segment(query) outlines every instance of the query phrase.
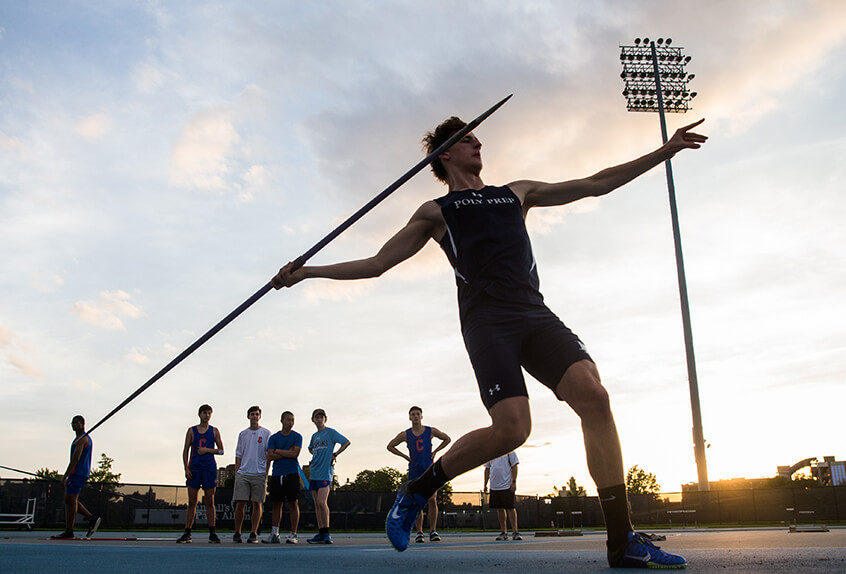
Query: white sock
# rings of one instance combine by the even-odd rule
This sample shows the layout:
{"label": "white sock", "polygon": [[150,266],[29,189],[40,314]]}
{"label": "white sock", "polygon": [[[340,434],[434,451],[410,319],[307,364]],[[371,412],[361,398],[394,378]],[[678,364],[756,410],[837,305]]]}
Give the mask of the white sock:
{"label": "white sock", "polygon": [[278,535],[279,529],[280,528],[275,526],[271,528],[272,535],[274,535],[274,536]]}

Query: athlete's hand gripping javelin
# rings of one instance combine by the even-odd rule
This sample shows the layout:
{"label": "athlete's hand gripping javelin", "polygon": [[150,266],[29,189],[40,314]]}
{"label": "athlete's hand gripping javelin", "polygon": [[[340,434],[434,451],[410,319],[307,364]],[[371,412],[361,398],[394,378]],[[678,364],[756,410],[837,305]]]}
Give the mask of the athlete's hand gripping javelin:
{"label": "athlete's hand gripping javelin", "polygon": [[288,263],[280,269],[278,273],[271,281],[273,288],[278,289],[285,287],[291,287],[306,278],[305,277],[304,269],[300,268],[295,271],[291,271],[294,265],[294,261]]}

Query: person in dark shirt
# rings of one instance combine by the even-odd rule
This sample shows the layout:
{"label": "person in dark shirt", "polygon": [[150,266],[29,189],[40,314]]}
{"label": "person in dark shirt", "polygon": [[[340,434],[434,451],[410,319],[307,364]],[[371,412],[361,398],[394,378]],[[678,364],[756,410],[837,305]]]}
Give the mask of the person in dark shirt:
{"label": "person in dark shirt", "polygon": [[199,424],[188,429],[185,437],[182,456],[188,494],[188,507],[186,513],[185,530],[176,543],[190,543],[192,539],[192,529],[198,503],[198,491],[203,488],[203,496],[209,528],[209,543],[221,543],[220,539],[216,532],[216,516],[214,499],[217,483],[217,466],[214,456],[224,455],[224,448],[219,430],[209,424],[213,410],[209,404],[202,404],[198,410]]}
{"label": "person in dark shirt", "polygon": [[[455,270],[462,332],[484,403],[491,418],[491,425],[465,434],[421,476],[401,486],[386,523],[387,536],[398,551],[406,550],[412,525],[429,498],[449,480],[521,446],[531,432],[531,417],[527,392],[521,367],[552,390],[557,399],[568,403],[581,419],[589,471],[597,486],[608,532],[608,559],[610,566],[684,568],[687,562],[682,557],[663,552],[633,530],[629,516],[620,443],[607,391],[583,342],[547,308],[540,293],[537,267],[525,225],[526,213],[533,208],[565,205],[586,197],[605,196],[685,149],[698,149],[708,138],[692,131],[702,120],[678,129],[665,145],[635,160],[603,170],[586,178],[553,183],[521,179],[502,186],[487,186],[482,179],[481,142],[470,132],[431,163],[435,176],[450,189],[446,195],[421,205],[408,222],[373,257],[325,266],[305,266],[293,271],[293,261],[281,269],[271,282],[275,288],[289,287],[309,277],[348,280],[376,277],[418,252],[431,238],[438,242]],[[467,124],[453,116],[425,136],[424,143],[429,154]]]}
{"label": "person in dark shirt", "polygon": [[64,488],[64,500],[66,520],[66,531],[51,537],[55,539],[71,539],[75,538],[74,529],[74,523],[77,512],[81,514],[88,519],[89,526],[85,537],[91,537],[100,525],[101,518],[91,513],[79,500],[79,496],[91,472],[91,462],[93,447],[93,441],[85,432],[85,421],[83,415],[75,415],[72,419],[71,426],[76,435],[70,446],[70,460],[62,480]]}
{"label": "person in dark shirt", "polygon": [[[388,451],[407,460],[409,480],[413,480],[422,475],[432,463],[436,454],[447,446],[451,441],[450,437],[435,427],[423,426],[422,421],[422,409],[417,406],[412,406],[409,411],[409,419],[413,426],[397,434],[387,445]],[[430,542],[437,542],[441,540],[437,531],[438,511],[437,497],[435,493],[428,499],[429,535]],[[422,529],[423,525],[423,516],[421,512],[416,521],[416,543],[423,543],[425,540]],[[403,442],[407,445],[408,455],[395,448]],[[433,451],[432,446],[432,437],[439,439],[441,442]]]}

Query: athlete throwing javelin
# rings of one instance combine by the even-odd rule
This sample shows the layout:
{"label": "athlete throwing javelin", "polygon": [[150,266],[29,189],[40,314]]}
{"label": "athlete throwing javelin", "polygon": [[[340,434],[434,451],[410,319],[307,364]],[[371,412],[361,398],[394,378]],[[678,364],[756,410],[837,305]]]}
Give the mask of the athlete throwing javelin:
{"label": "athlete throwing javelin", "polygon": [[[612,567],[646,567],[685,568],[685,558],[662,551],[633,530],[629,516],[620,443],[607,392],[601,382],[597,368],[580,339],[545,306],[540,290],[537,268],[525,224],[526,213],[532,208],[565,205],[586,197],[606,195],[685,149],[697,149],[708,138],[692,131],[702,120],[678,129],[665,145],[635,160],[603,170],[587,178],[554,183],[521,179],[500,187],[485,185],[482,179],[481,143],[471,132],[431,163],[435,177],[448,186],[448,194],[423,204],[410,219],[373,257],[325,266],[306,266],[292,272],[293,262],[283,267],[273,279],[274,288],[289,287],[308,277],[347,280],[376,277],[418,252],[431,238],[438,242],[455,271],[462,333],[491,425],[465,434],[421,475],[400,488],[386,524],[388,537],[396,550],[406,550],[412,525],[429,498],[449,480],[521,446],[531,432],[531,416],[522,367],[571,406],[581,419],[589,471],[597,486],[607,528],[608,561]],[[467,124],[452,116],[426,135],[423,141],[429,153]]]}

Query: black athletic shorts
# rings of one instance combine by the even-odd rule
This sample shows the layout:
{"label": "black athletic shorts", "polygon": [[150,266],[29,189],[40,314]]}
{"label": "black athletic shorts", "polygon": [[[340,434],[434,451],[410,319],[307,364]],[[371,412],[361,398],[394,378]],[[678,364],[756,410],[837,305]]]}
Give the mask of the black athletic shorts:
{"label": "black athletic shorts", "polygon": [[492,509],[514,509],[516,506],[516,501],[515,492],[509,489],[505,490],[490,490],[489,507]]}
{"label": "black athletic shorts", "polygon": [[554,391],[563,375],[572,364],[583,359],[592,360],[579,338],[561,322],[559,318],[543,304],[515,303],[492,299],[474,305],[464,316],[462,323],[462,333],[477,380],[483,404],[489,409],[500,400],[516,396],[528,396],[521,366],[536,379]]}
{"label": "black athletic shorts", "polygon": [[300,478],[298,473],[279,476],[272,476],[269,482],[269,497],[272,502],[293,502],[298,500],[300,492]]}

